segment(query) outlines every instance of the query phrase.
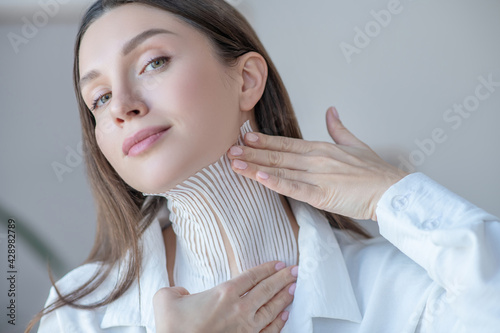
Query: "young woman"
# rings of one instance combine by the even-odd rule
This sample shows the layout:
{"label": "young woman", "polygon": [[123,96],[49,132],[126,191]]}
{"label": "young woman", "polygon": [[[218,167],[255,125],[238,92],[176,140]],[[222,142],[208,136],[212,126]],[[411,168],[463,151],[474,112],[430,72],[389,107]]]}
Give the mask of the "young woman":
{"label": "young woman", "polygon": [[[407,174],[383,161],[343,126],[334,108],[327,112],[328,129],[336,144],[302,141],[291,104],[274,65],[246,20],[223,0],[145,0],[137,1],[99,0],[85,14],[75,48],[74,80],[83,129],[87,167],[98,210],[98,229],[95,245],[86,263],[66,275],[52,287],[41,320],[39,332],[479,332],[492,332],[500,325],[499,219],[467,202],[420,173]],[[377,220],[383,237],[371,238],[351,218]]]}

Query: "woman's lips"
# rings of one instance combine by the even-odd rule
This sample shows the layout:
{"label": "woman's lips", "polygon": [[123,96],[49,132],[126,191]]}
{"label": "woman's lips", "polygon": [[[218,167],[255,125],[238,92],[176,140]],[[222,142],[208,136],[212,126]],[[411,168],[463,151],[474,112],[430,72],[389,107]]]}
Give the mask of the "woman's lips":
{"label": "woman's lips", "polygon": [[151,146],[164,134],[166,133],[169,128],[161,127],[155,127],[151,128],[147,128],[138,132],[124,141],[122,149],[124,154],[131,157],[136,156],[148,149]]}

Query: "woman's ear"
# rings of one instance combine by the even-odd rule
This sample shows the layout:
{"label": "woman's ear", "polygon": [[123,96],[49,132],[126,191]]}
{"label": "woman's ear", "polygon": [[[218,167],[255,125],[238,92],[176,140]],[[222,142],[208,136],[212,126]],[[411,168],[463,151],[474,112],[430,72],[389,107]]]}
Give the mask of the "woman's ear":
{"label": "woman's ear", "polygon": [[259,53],[253,52],[249,52],[239,57],[238,74],[241,76],[242,82],[240,93],[240,98],[239,102],[241,111],[248,111],[253,110],[254,107],[261,98],[263,94],[267,81],[268,69],[266,61]]}

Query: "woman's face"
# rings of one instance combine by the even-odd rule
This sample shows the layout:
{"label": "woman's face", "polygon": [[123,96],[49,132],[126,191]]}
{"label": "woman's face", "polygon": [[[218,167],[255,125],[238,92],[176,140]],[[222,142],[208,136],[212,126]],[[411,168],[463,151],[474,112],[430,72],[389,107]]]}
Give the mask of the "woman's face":
{"label": "woman's face", "polygon": [[125,182],[139,191],[149,193],[165,192],[206,166],[219,159],[237,139],[240,126],[253,114],[240,109],[240,84],[229,76],[232,69],[219,62],[207,38],[195,29],[168,12],[137,4],[128,4],[116,8],[104,14],[91,25],[83,37],[79,54],[80,58],[79,66],[82,97],[95,117],[97,142],[104,155]]}

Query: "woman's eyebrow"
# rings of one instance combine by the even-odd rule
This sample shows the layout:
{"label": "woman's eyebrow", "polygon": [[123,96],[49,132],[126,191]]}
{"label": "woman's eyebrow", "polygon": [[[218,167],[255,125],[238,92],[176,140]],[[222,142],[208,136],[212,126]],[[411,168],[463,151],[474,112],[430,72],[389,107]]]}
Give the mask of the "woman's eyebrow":
{"label": "woman's eyebrow", "polygon": [[165,29],[161,29],[155,28],[157,29],[150,29],[143,32],[139,34],[128,42],[125,45],[122,50],[122,55],[125,56],[128,54],[146,40],[151,37],[160,34],[170,34],[177,35],[177,34],[171,31]]}
{"label": "woman's eyebrow", "polygon": [[[141,44],[148,39],[156,35],[161,34],[169,34],[178,35],[171,31],[164,29],[156,28],[154,29],[150,29],[143,32],[134,37],[126,43],[122,49],[122,55],[126,56]],[[81,78],[79,84],[80,82],[80,89],[86,84],[91,81],[95,79],[101,75],[99,71],[92,70]]]}

